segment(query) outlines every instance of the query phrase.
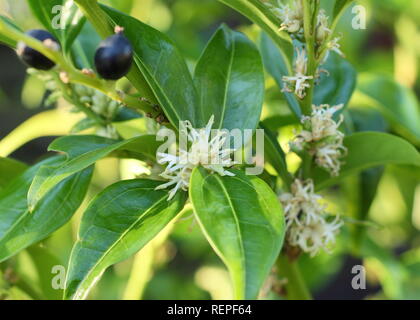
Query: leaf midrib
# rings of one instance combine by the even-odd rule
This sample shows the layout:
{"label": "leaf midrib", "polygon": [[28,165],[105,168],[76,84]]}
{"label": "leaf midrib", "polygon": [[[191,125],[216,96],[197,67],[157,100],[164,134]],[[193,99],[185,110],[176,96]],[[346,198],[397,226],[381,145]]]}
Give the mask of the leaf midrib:
{"label": "leaf midrib", "polygon": [[[98,266],[110,253],[116,245],[120,242],[122,238],[124,238],[127,233],[131,231],[138,222],[143,219],[155,208],[162,202],[165,200],[167,195],[163,195],[160,200],[156,202],[134,221],[116,240],[109,248],[109,249],[105,251],[97,261],[90,269],[90,270],[79,284],[77,289],[72,296],[76,296],[80,289],[85,287],[83,286],[86,281],[92,274]],[[144,190],[145,189],[151,189],[149,188],[135,188],[127,191],[115,197],[117,198],[126,193],[131,192],[138,189]],[[79,245],[82,243],[82,239],[78,240]]]}
{"label": "leaf midrib", "polygon": [[243,244],[242,234],[240,226],[239,218],[232,201],[231,200],[229,196],[228,190],[226,189],[220,176],[216,175],[215,174],[215,179],[221,187],[224,194],[232,210],[231,211],[233,214],[234,219],[236,223],[236,229],[239,236],[238,242],[240,250],[241,256],[241,263],[243,267],[243,275],[245,282],[245,289],[246,287],[246,262],[245,260],[246,258],[244,249]]}

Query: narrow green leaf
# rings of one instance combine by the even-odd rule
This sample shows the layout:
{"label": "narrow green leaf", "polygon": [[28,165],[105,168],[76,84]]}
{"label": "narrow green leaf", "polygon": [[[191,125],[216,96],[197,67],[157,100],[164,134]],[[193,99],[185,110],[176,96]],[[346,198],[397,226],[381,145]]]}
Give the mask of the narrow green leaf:
{"label": "narrow green leaf", "polygon": [[64,179],[75,173],[80,171],[90,166],[100,159],[109,156],[131,157],[133,158],[137,157],[150,160],[155,158],[157,149],[160,144],[154,135],[145,135],[122,141],[113,140],[97,136],[68,136],[57,139],[50,145],[49,150],[64,153],[67,155],[66,161],[59,164],[42,166],[37,173],[31,186],[28,195],[28,202],[31,209],[35,206],[42,197]]}
{"label": "narrow green leaf", "polygon": [[134,18],[124,14],[106,6],[102,6],[103,9],[109,16],[115,24],[124,27],[124,33],[130,40],[133,46],[135,53],[135,60],[136,64],[152,90],[167,117],[176,128],[181,120],[190,120],[195,127],[199,123],[197,111],[199,106],[199,102],[195,87],[192,78],[185,61],[176,47],[173,43],[166,35]]}
{"label": "narrow green leaf", "polygon": [[395,128],[403,133],[408,133],[420,143],[420,108],[414,93],[409,89],[397,83],[392,79],[386,76],[371,74],[362,74],[359,78],[357,89],[365,96],[367,105],[375,108],[381,112],[384,116]]}
{"label": "narrow green leaf", "polygon": [[[0,32],[0,43],[3,43],[15,49],[17,45],[17,42],[13,39],[7,38],[9,37],[5,36]],[[20,31],[22,30],[12,21],[12,20],[5,16],[1,15],[0,16],[0,20],[1,20],[10,26]]]}
{"label": "narrow green leaf", "polygon": [[8,184],[15,178],[25,171],[27,168],[26,164],[23,163],[19,161],[9,158],[4,158],[0,157],[0,190]]}
{"label": "narrow green leaf", "polygon": [[292,178],[288,170],[284,152],[281,147],[274,133],[272,132],[266,127],[261,122],[260,126],[264,131],[265,136],[264,140],[264,144],[265,156],[267,160],[273,167],[277,172],[282,179],[286,186],[290,185],[292,181]]}
{"label": "narrow green leaf", "polygon": [[205,235],[215,251],[223,261],[229,270],[232,279],[236,299],[256,299],[262,286],[272,267],[281,249],[284,236],[284,222],[283,211],[275,194],[264,181],[254,176],[247,176],[239,170],[232,170],[234,177],[222,176],[208,173],[204,168],[196,168],[193,172],[191,180],[190,196],[197,219]]}
{"label": "narrow green leaf", "polygon": [[321,74],[320,82],[315,88],[314,102],[316,105],[327,104],[332,106],[342,104],[347,105],[354,91],[356,84],[357,73],[351,64],[334,52],[331,52],[327,61],[322,67],[324,69],[328,71],[328,74]]}
{"label": "narrow green leaf", "polygon": [[255,45],[241,33],[233,31],[223,24],[216,32],[208,44],[196,66],[194,80],[199,93],[201,117],[202,121],[199,126],[203,128],[211,116],[215,115],[215,122],[214,129],[256,129],[261,113],[264,95],[264,76],[261,58]]}
{"label": "narrow green leaf", "polygon": [[131,180],[119,182],[107,188],[93,199],[83,216],[79,232],[79,239],[73,248],[69,264],[68,273],[66,282],[65,299],[84,299],[105,270],[110,266],[126,259],[137,252],[158,234],[168,223],[174,219],[184,206],[186,199],[186,194],[182,192],[177,194],[173,200],[167,201],[168,193],[164,191],[156,191],[155,188],[162,182],[147,180]]}
{"label": "narrow green leaf", "polygon": [[74,63],[77,67],[81,69],[85,68],[94,69],[94,57],[98,46],[101,41],[101,39],[94,28],[90,22],[83,23],[83,25],[78,35],[74,41],[69,53],[71,56]]}
{"label": "narrow green leaf", "polygon": [[396,136],[384,133],[374,132],[361,132],[349,136],[344,139],[344,145],[348,148],[348,153],[347,157],[343,159],[344,163],[341,169],[339,177],[330,177],[328,173],[321,169],[317,168],[314,174],[316,185],[318,190],[332,185],[344,177],[353,174],[357,173],[365,169],[390,164],[420,166],[420,154],[409,142]]}
{"label": "narrow green leaf", "polygon": [[335,0],[335,3],[333,11],[333,21],[335,22],[343,13],[346,8],[350,5],[353,0]]}
{"label": "narrow green leaf", "polygon": [[[290,71],[287,66],[287,62],[281,54],[280,50],[276,46],[274,42],[265,33],[261,33],[260,48],[266,70],[273,77],[277,84],[280,90],[282,90],[284,86],[283,83],[283,76],[290,76]],[[302,114],[299,103],[294,94],[287,92],[282,92],[290,108],[290,109],[299,120]]]}
{"label": "narrow green leaf", "polygon": [[41,5],[39,0],[27,0],[27,1],[32,12],[39,22],[49,31],[56,36],[57,40],[61,40],[61,35],[59,30],[53,26],[53,23],[60,20],[54,19],[59,13],[52,9],[60,8],[56,6],[63,6],[63,0],[54,0],[44,1]]}
{"label": "narrow green leaf", "polygon": [[69,177],[60,183],[50,192],[43,197],[35,207],[32,213],[29,212],[27,205],[26,197],[32,180],[39,168],[43,165],[53,165],[63,161],[63,157],[59,156],[48,159],[32,167],[11,182],[5,189],[0,192],[0,262],[5,260],[32,244],[45,238],[66,223],[72,216],[81,204],[85,196],[92,174],[92,168],[88,168],[76,174]]}
{"label": "narrow green leaf", "polygon": [[239,12],[256,24],[270,36],[280,50],[280,53],[288,71],[291,72],[294,52],[292,41],[288,34],[279,30],[281,22],[279,18],[260,0],[218,0],[221,2],[231,7]]}
{"label": "narrow green leaf", "polygon": [[61,18],[60,23],[61,27],[59,31],[61,40],[63,47],[63,51],[66,53],[70,51],[74,42],[82,30],[86,22],[86,19],[83,15],[80,10],[75,3],[71,0],[64,0],[63,4],[63,8],[61,12]]}
{"label": "narrow green leaf", "polygon": [[42,291],[43,296],[48,300],[62,300],[63,290],[52,287],[53,278],[57,275],[53,273],[54,267],[61,266],[63,265],[63,262],[59,259],[46,247],[42,243],[31,246],[25,250],[30,256],[37,274],[38,282],[39,283],[33,284],[39,287]]}

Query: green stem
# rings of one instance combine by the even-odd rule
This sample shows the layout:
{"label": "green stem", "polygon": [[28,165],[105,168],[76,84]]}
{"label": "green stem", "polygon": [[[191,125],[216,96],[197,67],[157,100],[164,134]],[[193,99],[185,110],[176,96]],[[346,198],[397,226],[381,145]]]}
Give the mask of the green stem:
{"label": "green stem", "polygon": [[309,80],[310,87],[307,89],[305,98],[301,102],[301,107],[303,115],[310,115],[312,111],[312,105],[314,90],[314,86],[317,67],[318,67],[315,56],[315,29],[316,25],[314,25],[313,20],[312,0],[303,0],[304,18],[304,31],[308,61],[307,68],[307,75],[313,76],[313,80]]}
{"label": "green stem", "polygon": [[311,300],[312,298],[309,289],[308,289],[300,271],[297,260],[295,261],[290,261],[286,255],[280,254],[277,263],[278,272],[279,276],[287,279],[286,290],[286,296],[288,300]]}
{"label": "green stem", "polygon": [[305,150],[302,161],[302,177],[304,180],[309,179],[310,179],[312,174],[313,156],[311,155],[306,151]]}

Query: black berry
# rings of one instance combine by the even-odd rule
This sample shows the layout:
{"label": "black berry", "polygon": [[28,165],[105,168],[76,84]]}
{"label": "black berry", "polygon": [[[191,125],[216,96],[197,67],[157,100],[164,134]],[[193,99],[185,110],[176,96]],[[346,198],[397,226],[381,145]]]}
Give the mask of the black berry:
{"label": "black berry", "polygon": [[[18,54],[22,61],[31,67],[41,70],[48,70],[52,69],[56,64],[39,52],[28,46],[23,42],[19,42],[17,49]],[[50,46],[59,47],[59,45],[57,41],[52,34],[44,30],[33,29],[35,30],[29,30],[26,34],[36,39],[45,43]]]}
{"label": "black berry", "polygon": [[129,71],[133,61],[133,49],[128,39],[120,32],[102,41],[95,54],[95,64],[98,74],[103,78],[107,80],[117,80],[126,75]]}

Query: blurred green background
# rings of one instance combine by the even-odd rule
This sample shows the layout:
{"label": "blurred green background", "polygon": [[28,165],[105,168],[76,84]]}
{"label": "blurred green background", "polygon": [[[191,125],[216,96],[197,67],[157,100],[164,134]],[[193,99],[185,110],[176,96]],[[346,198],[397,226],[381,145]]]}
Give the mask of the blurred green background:
{"label": "blurred green background", "polygon": [[[331,201],[330,209],[348,216],[360,199],[371,195],[357,193],[353,188],[366,181],[378,185],[371,196],[374,201],[364,209],[373,226],[366,229],[372,241],[357,259],[348,254],[349,233],[343,232],[332,255],[322,254],[314,259],[304,258],[300,261],[304,275],[317,299],[360,299],[365,298],[420,299],[420,172],[412,168],[390,167],[371,170],[360,176],[346,179],[339,187],[328,192]],[[92,293],[90,298],[101,299],[142,298],[149,299],[219,299],[230,298],[228,275],[220,261],[211,250],[187,211],[183,219],[174,225],[174,231],[165,244],[156,243],[142,251],[139,255],[109,269]],[[354,30],[350,27],[353,16],[350,9],[340,23],[343,52],[359,73],[373,73],[390,77],[412,90],[417,100],[420,96],[419,66],[420,44],[420,0],[372,0],[358,2],[367,8],[367,30]],[[243,31],[251,37],[255,37],[255,30],[247,19],[215,0],[144,0],[138,1],[108,0],[102,1],[128,13],[166,33],[176,42],[192,68],[209,38],[222,22]],[[72,221],[48,239],[8,261],[3,276],[7,281],[16,283],[14,290],[7,293],[7,298],[56,298],[60,292],[39,289],[51,282],[50,266],[58,264],[66,266],[80,216],[76,215]],[[42,103],[46,95],[42,82],[26,75],[25,69],[11,49],[0,44],[0,139],[4,137],[22,122],[43,109]],[[127,177],[127,169],[136,165],[128,161],[121,163],[111,159],[101,161],[96,171],[91,195],[122,177]],[[31,15],[24,1],[0,0],[0,14],[11,16],[24,30],[40,27]],[[44,155],[51,138],[35,139],[11,155],[31,165]],[[372,109],[364,108],[363,99],[356,93],[349,107],[366,111],[366,117],[372,117],[378,130],[393,130],[386,119],[379,116]],[[362,264],[367,268],[368,290],[353,290],[351,286],[351,268],[357,264]],[[270,106],[283,103],[281,95],[267,76],[267,104],[265,114],[270,114]],[[149,263],[153,264],[153,272],[148,274],[137,272]],[[151,279],[144,288],[137,285]],[[45,263],[39,265],[40,256]],[[364,115],[361,111],[361,127]]]}

